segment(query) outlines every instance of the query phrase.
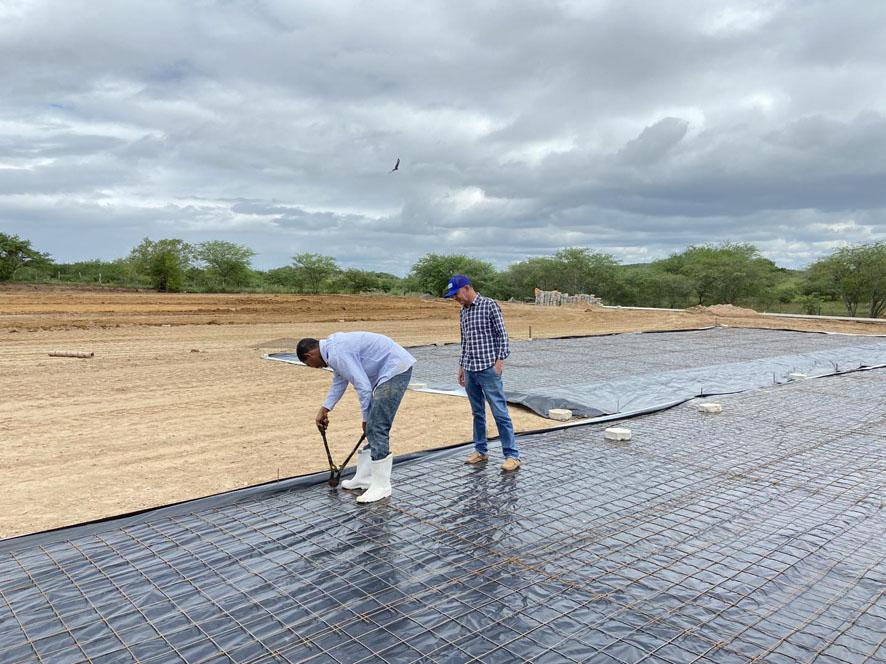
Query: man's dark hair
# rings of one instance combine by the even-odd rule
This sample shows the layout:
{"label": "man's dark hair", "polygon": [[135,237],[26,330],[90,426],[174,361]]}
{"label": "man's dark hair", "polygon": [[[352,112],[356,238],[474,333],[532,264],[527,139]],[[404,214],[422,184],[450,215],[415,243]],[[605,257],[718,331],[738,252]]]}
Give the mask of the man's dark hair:
{"label": "man's dark hair", "polygon": [[301,362],[305,362],[305,357],[308,352],[319,346],[319,340],[312,338],[303,338],[298,342],[296,351],[298,358]]}

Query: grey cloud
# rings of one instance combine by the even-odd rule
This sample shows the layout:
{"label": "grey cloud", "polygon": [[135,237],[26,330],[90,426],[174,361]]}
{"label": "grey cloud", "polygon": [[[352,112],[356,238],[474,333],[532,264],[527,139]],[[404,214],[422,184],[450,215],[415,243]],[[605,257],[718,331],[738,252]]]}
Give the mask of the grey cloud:
{"label": "grey cloud", "polygon": [[[33,0],[0,25],[0,86],[0,227],[28,236],[39,232],[43,250],[71,259],[72,235],[90,234],[103,255],[125,255],[137,233],[241,241],[259,252],[255,265],[272,268],[300,251],[322,251],[359,266],[404,273],[413,260],[430,251],[466,251],[501,263],[579,243],[629,256],[659,257],[688,244],[723,239],[755,242],[792,266],[836,242],[884,238],[886,119],[883,89],[886,7],[877,2],[822,3],[690,0],[679,5],[632,0],[561,4],[484,2],[457,8],[449,3],[313,3],[272,0],[202,3]],[[388,173],[397,156],[403,160],[399,173]]]}
{"label": "grey cloud", "polygon": [[137,173],[129,172],[122,168],[117,161],[105,157],[96,159],[74,159],[61,163],[57,162],[28,169],[3,169],[0,173],[0,195],[45,194],[57,195],[61,194],[80,193],[95,199],[104,197],[99,191],[105,188],[133,183],[137,181]]}
{"label": "grey cloud", "polygon": [[108,151],[112,151],[124,145],[124,141],[116,137],[97,135],[85,135],[67,134],[61,131],[55,136],[44,136],[30,140],[8,136],[0,144],[0,154],[5,158],[18,158],[24,160],[38,156],[44,159],[48,158],[73,157],[80,155],[86,155]]}
{"label": "grey cloud", "polygon": [[641,166],[655,162],[665,157],[666,153],[683,139],[688,129],[688,122],[681,118],[664,118],[653,125],[645,128],[637,138],[627,143],[619,152],[616,160],[626,164]]}

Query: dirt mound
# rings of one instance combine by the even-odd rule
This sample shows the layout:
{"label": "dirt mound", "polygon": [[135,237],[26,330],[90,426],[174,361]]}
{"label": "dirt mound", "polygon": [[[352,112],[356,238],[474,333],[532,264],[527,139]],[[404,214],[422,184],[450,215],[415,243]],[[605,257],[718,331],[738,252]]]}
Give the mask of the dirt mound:
{"label": "dirt mound", "polygon": [[146,289],[128,288],[109,286],[57,283],[40,283],[10,282],[0,282],[0,292],[5,293],[38,294],[51,293],[135,293],[154,292]]}
{"label": "dirt mound", "polygon": [[599,311],[600,308],[590,304],[586,302],[575,302],[562,305],[561,304],[561,308],[569,310],[575,310],[583,312],[588,312]]}
{"label": "dirt mound", "polygon": [[729,304],[719,304],[706,307],[702,305],[698,305],[684,310],[688,313],[695,314],[707,314],[726,317],[732,316],[734,317],[761,316],[758,312],[752,309],[739,307]]}

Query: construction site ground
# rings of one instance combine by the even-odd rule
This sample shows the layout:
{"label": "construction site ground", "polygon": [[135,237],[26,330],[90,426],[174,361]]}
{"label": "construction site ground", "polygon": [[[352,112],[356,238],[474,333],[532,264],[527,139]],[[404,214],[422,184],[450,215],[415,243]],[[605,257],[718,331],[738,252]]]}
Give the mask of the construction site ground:
{"label": "construction site ground", "polygon": [[[259,359],[262,354],[289,349],[303,336],[322,337],[336,331],[366,330],[386,334],[405,346],[459,340],[458,304],[441,299],[324,295],[176,294],[48,286],[0,285],[0,537],[4,538],[157,506],[328,468],[314,418],[332,379],[329,373]],[[698,308],[685,312],[604,309],[581,304],[556,307],[501,303],[511,337],[521,339],[564,336],[700,328],[716,324],[884,335],[886,324],[772,318],[732,307]],[[466,441],[471,437],[471,413],[466,399],[407,391],[392,432],[392,449],[396,455]],[[351,389],[333,412],[328,436],[334,459],[341,461],[359,437],[361,416],[356,397]],[[516,406],[511,411],[517,431],[545,428],[554,423]],[[90,359],[49,357],[52,351],[92,352]],[[523,463],[544,463],[527,457]]]}

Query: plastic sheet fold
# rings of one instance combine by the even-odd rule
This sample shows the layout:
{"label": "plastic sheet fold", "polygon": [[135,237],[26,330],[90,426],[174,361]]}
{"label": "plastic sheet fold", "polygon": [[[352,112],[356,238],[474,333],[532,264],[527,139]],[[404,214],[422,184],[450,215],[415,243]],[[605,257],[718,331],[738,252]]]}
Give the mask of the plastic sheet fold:
{"label": "plastic sheet fold", "polygon": [[[734,393],[789,382],[792,372],[814,377],[886,364],[886,341],[884,337],[741,328],[718,327],[687,331],[634,333],[512,342],[503,377],[507,401],[524,406],[544,417],[554,408],[571,410],[577,418],[646,410],[659,404],[676,403],[694,397]],[[460,348],[458,344],[409,348],[417,360],[412,379],[427,386],[416,390],[454,396],[467,396],[456,380]],[[293,353],[276,353],[265,358],[301,365]]]}

